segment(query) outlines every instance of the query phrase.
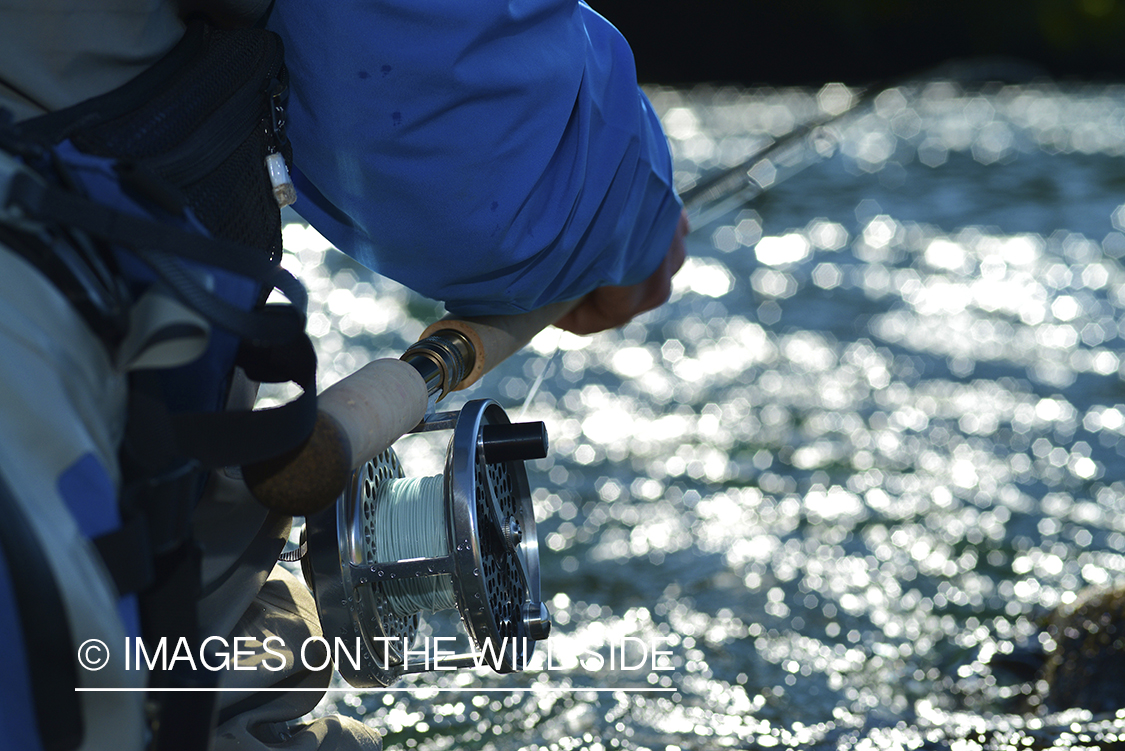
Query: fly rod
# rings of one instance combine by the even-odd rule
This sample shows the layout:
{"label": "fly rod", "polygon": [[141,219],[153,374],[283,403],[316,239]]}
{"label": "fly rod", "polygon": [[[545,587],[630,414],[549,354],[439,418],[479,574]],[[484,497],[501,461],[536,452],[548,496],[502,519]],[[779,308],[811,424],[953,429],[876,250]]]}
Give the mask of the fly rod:
{"label": "fly rod", "polygon": [[842,111],[817,118],[764,145],[737,164],[705,178],[701,182],[682,192],[681,196],[692,230],[698,230],[726,214],[748,203],[775,185],[811,165],[834,154],[840,141],[840,135],[837,127],[843,119],[861,110],[886,88],[868,88],[858,97],[847,93],[851,100]]}
{"label": "fly rod", "polygon": [[748,203],[777,184],[810,166],[834,155],[842,139],[841,126],[849,119],[868,111],[881,94],[896,88],[915,86],[934,80],[947,80],[960,83],[997,81],[1026,82],[1043,76],[1044,70],[1024,61],[998,57],[949,61],[919,74],[877,82],[859,88],[858,94],[840,84],[829,84],[840,89],[840,94],[849,98],[842,108],[812,119],[757,149],[734,166],[720,170],[680,193],[693,230],[704,227],[724,215]]}

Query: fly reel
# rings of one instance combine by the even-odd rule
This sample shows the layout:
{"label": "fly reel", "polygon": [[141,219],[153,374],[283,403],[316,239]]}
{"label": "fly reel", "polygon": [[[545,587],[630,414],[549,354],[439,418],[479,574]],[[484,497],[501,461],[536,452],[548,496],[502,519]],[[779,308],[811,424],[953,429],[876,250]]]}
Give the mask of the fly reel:
{"label": "fly reel", "polygon": [[441,656],[440,669],[487,664],[499,672],[516,672],[529,662],[537,640],[546,639],[552,622],[541,598],[538,541],[525,461],[546,456],[546,432],[542,423],[512,424],[499,404],[489,399],[470,401],[459,413],[441,413],[426,420],[415,432],[452,429],[443,475],[407,479],[395,453],[389,448],[355,472],[337,504],[305,520],[306,553],[302,560],[303,572],[314,594],[325,639],[361,644],[359,667],[345,657],[335,667],[355,687],[388,686],[404,674],[438,669],[438,665],[413,647],[419,633],[421,613],[456,608],[476,653]]}

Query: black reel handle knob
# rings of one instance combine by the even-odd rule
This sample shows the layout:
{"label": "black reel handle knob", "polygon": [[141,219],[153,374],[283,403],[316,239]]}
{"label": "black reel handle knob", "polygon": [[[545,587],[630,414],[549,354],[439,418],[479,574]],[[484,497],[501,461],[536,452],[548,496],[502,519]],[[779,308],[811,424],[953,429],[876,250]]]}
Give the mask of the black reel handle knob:
{"label": "black reel handle knob", "polygon": [[481,436],[484,449],[485,461],[490,464],[513,461],[527,461],[545,458],[548,452],[548,439],[546,426],[542,421],[534,422],[484,425],[482,429]]}

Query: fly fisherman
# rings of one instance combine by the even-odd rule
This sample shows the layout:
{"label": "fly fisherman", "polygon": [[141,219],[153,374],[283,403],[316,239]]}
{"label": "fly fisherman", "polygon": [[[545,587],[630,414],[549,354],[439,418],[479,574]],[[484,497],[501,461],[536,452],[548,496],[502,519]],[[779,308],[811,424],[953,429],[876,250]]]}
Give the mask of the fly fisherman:
{"label": "fly fisherman", "polygon": [[[420,12],[412,2],[276,2],[241,0],[208,2],[19,0],[0,4],[0,515],[0,629],[7,651],[0,663],[0,734],[6,747],[23,749],[378,748],[378,734],[357,721],[334,716],[298,723],[320,700],[320,691],[260,692],[265,688],[324,689],[332,669],[308,670],[280,646],[263,666],[230,659],[230,645],[295,645],[320,632],[314,604],[303,584],[274,567],[292,518],[255,502],[233,469],[284,453],[307,439],[315,416],[315,357],[303,328],[303,290],[280,269],[280,206],[297,195],[296,209],[329,239],[362,262],[465,315],[518,313],[562,300],[580,301],[557,325],[580,334],[614,327],[663,302],[683,257],[684,219],[672,187],[670,155],[655,116],[637,88],[631,53],[614,28],[583,4],[558,0],[523,4],[450,2]],[[306,394],[278,410],[250,413],[254,380],[294,381]],[[262,305],[273,288],[290,304]],[[164,663],[149,670],[162,642]]]}

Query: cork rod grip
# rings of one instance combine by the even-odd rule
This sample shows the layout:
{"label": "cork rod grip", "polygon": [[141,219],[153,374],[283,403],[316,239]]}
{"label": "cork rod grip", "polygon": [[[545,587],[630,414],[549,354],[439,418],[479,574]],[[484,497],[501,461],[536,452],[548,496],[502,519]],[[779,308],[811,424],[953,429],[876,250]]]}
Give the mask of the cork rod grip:
{"label": "cork rod grip", "polygon": [[559,319],[577,305],[580,300],[573,300],[554,303],[526,313],[508,316],[448,317],[431,324],[422,334],[420,339],[424,339],[442,330],[452,329],[467,337],[476,353],[473,367],[462,381],[453,390],[460,390],[472,385],[495,366],[525,346],[539,332]]}
{"label": "cork rod grip", "polygon": [[309,514],[328,506],[343,492],[353,471],[364,462],[380,453],[421,421],[425,414],[428,402],[426,387],[419,373],[408,364],[396,359],[379,359],[371,362],[318,395],[318,418],[309,440],[291,452],[259,464],[243,467],[244,481],[255,497],[268,508],[293,515]]}

